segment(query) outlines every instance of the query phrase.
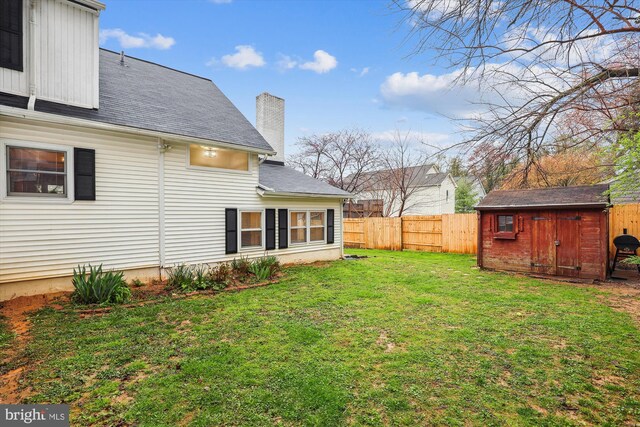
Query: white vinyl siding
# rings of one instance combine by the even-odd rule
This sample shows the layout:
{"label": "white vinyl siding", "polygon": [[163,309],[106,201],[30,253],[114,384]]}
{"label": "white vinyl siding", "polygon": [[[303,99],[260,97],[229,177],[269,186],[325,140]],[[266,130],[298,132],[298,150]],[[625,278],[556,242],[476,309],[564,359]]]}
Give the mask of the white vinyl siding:
{"label": "white vinyl siding", "polygon": [[[98,108],[98,59],[99,51],[98,28],[98,15],[89,9],[68,1],[52,0],[41,0],[36,3],[36,36],[35,40],[36,54],[36,98],[87,108]],[[0,91],[28,97],[31,74],[30,54],[32,37],[30,25],[29,0],[23,0],[23,54],[24,72],[0,68]]]}
{"label": "white vinyl siding", "polygon": [[312,245],[291,245],[286,249],[276,249],[268,252],[274,255],[310,252],[341,247],[341,200],[317,198],[274,198],[260,197],[257,193],[259,160],[253,153],[250,172],[243,174],[231,171],[205,170],[185,167],[187,152],[185,144],[171,143],[174,147],[165,154],[165,227],[166,252],[165,267],[179,263],[209,263],[229,260],[243,256],[260,256],[266,253],[263,248],[245,248],[240,250],[238,254],[225,254],[225,208],[238,209],[238,216],[244,210],[263,210],[269,208],[307,211],[335,209],[335,241],[332,245],[317,241]]}
{"label": "white vinyl siding", "polygon": [[[104,131],[0,116],[0,139],[26,141],[51,145],[94,149],[96,153],[96,200],[56,203],[52,200],[18,200],[7,198],[0,200],[0,283],[55,277],[68,276],[78,264],[104,264],[104,269],[137,269],[161,266],[160,240],[164,240],[164,267],[182,262],[193,263],[226,261],[241,256],[257,257],[265,254],[263,247],[241,249],[239,254],[225,255],[225,208],[236,208],[239,214],[243,211],[263,211],[268,208],[313,211],[335,210],[335,244],[321,242],[268,251],[275,255],[303,254],[299,258],[309,260],[323,255],[326,250],[338,253],[341,246],[341,201],[337,199],[310,198],[264,198],[257,195],[258,173],[258,157],[252,153],[251,172],[242,174],[230,172],[189,169],[186,165],[186,144],[166,141],[171,147],[164,155],[164,163],[160,163],[157,139],[131,134]],[[164,190],[164,214],[160,208],[160,184]],[[163,216],[165,226],[162,234],[159,225]],[[160,170],[164,170],[163,184],[159,180]],[[264,242],[264,212],[262,237]]]}
{"label": "white vinyl siding", "polygon": [[0,202],[0,283],[31,279],[70,275],[74,266],[85,263],[104,264],[104,268],[139,268],[157,266],[159,257],[158,218],[158,155],[156,139],[121,134],[0,117],[0,138],[45,143],[60,146],[91,148],[96,150],[96,201],[76,201],[72,203],[57,203],[53,200],[25,200],[5,199]]}

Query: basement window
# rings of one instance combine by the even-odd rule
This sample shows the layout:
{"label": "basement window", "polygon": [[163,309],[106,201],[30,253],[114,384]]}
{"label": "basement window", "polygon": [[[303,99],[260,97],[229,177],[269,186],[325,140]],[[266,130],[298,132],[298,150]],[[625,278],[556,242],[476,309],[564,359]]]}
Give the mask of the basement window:
{"label": "basement window", "polygon": [[194,167],[222,169],[238,171],[249,171],[250,160],[248,152],[241,151],[194,144],[190,144],[188,149],[189,165]]}
{"label": "basement window", "polygon": [[241,231],[240,235],[241,243],[241,248],[249,248],[262,247],[262,211],[245,211],[241,213]]}
{"label": "basement window", "polygon": [[6,161],[7,195],[13,196],[67,197],[67,162],[70,151],[6,145]]}

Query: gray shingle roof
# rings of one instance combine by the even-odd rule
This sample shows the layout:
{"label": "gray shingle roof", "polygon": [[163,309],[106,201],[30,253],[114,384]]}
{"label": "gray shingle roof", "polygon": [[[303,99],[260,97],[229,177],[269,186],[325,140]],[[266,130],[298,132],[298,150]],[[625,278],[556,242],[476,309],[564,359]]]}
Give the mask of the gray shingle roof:
{"label": "gray shingle roof", "polygon": [[100,48],[99,84],[100,94],[98,110],[94,110],[64,105],[40,100],[36,101],[35,110],[101,122],[178,135],[228,143],[267,152],[273,152],[272,148],[261,135],[211,80],[185,73],[132,57],[126,57],[124,66],[120,65],[119,54]]}
{"label": "gray shingle roof", "polygon": [[533,189],[503,190],[491,191],[478,205],[476,209],[481,210],[490,209],[552,207],[560,208],[583,207],[604,207],[608,205],[608,198],[604,193],[608,190],[609,186],[605,184],[603,185],[560,187]]}
{"label": "gray shingle roof", "polygon": [[[408,167],[404,169],[405,177],[410,180],[412,186],[420,187],[437,186],[442,184],[447,178],[449,174],[444,172],[428,173],[434,166],[434,164],[424,164],[424,165]],[[389,184],[389,174],[400,169],[385,169],[362,174],[359,181],[364,183],[364,190],[384,188],[384,186]]]}
{"label": "gray shingle roof", "polygon": [[276,193],[287,193],[303,195],[312,195],[333,196],[345,198],[352,197],[350,194],[323,181],[308,176],[290,167],[269,163],[261,163],[259,170],[259,184]]}

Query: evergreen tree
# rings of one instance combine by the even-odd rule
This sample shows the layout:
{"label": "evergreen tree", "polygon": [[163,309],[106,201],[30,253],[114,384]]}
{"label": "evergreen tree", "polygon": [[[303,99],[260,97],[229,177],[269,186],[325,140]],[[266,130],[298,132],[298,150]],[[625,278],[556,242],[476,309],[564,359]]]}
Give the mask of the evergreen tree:
{"label": "evergreen tree", "polygon": [[464,178],[459,181],[456,189],[455,212],[458,213],[465,213],[474,212],[474,208],[478,201],[478,196],[473,187],[471,183],[468,179]]}

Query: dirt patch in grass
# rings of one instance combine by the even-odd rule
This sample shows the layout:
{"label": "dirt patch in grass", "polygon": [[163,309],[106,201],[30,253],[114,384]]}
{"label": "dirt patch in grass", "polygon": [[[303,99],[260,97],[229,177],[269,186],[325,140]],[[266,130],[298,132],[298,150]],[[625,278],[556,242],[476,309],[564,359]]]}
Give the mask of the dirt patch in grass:
{"label": "dirt patch in grass", "polygon": [[61,303],[69,298],[69,292],[61,292],[51,294],[19,297],[3,302],[0,309],[0,315],[4,316],[12,333],[15,334],[12,344],[3,356],[0,374],[0,403],[19,403],[30,395],[30,388],[21,386],[21,380],[29,366],[23,358],[24,349],[31,338],[31,322],[28,315],[48,305],[61,309]]}

